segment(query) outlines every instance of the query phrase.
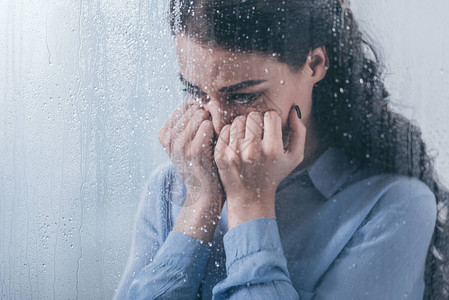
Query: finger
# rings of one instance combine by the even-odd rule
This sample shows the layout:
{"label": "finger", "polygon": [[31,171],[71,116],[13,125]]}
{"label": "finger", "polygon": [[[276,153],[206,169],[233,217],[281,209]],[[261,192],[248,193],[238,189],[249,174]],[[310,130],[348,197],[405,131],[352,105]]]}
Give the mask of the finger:
{"label": "finger", "polygon": [[277,112],[273,111],[267,111],[264,115],[264,127],[263,142],[264,146],[273,149],[273,147],[281,146],[283,145],[282,138],[282,124],[281,119]]}
{"label": "finger", "polygon": [[[211,150],[212,140],[214,132],[213,123],[209,120],[204,120],[199,126],[198,130],[191,144],[192,149],[194,149],[194,154],[197,155],[204,151],[209,151]],[[201,159],[201,156],[196,158]]]}
{"label": "finger", "polygon": [[245,137],[246,117],[247,116],[239,116],[234,119],[234,120],[231,125],[230,134],[230,145],[235,144],[238,140],[246,138]]}
{"label": "finger", "polygon": [[169,137],[168,146],[169,156],[174,152],[179,153],[183,152],[188,142],[186,137],[184,133],[188,124],[190,119],[193,117],[194,113],[200,109],[198,104],[193,104],[188,106],[187,110],[177,119],[173,119],[173,127],[168,129],[168,133],[167,136]]}
{"label": "finger", "polygon": [[[189,120],[186,128],[184,132],[183,133],[185,141],[186,142],[192,141],[198,133],[198,131],[201,125],[205,120],[209,120],[210,116],[209,112],[208,112],[203,109],[200,109],[196,111],[193,117]],[[213,136],[209,138],[213,138]]]}
{"label": "finger", "polygon": [[199,110],[201,110],[200,105],[196,103],[194,104],[189,105],[188,109],[184,112],[180,118],[174,120],[174,123],[173,130],[176,134],[177,133],[183,132],[186,128],[190,120],[194,117],[195,113]]}
{"label": "finger", "polygon": [[231,126],[230,124],[226,124],[222,129],[220,133],[217,141],[216,148],[219,147],[217,148],[223,149],[229,145],[230,141],[230,132]]}
{"label": "finger", "polygon": [[304,156],[304,151],[306,136],[306,128],[304,124],[299,118],[296,110],[294,106],[290,111],[288,120],[290,129],[290,135],[287,148],[286,153],[291,156],[300,158]]}
{"label": "finger", "polygon": [[229,124],[224,126],[219,135],[217,143],[215,147],[215,151],[214,155],[217,166],[220,169],[226,169],[227,167],[226,161],[225,161],[224,157],[225,151],[229,144],[230,137],[230,133],[231,125],[230,126]]}
{"label": "finger", "polygon": [[250,140],[261,140],[263,136],[263,117],[262,113],[258,112],[250,112],[248,115],[246,122],[245,139]]}
{"label": "finger", "polygon": [[164,148],[168,147],[170,142],[172,138],[171,134],[173,126],[174,126],[175,120],[179,119],[189,107],[189,104],[186,102],[181,102],[165,123],[161,129],[159,133],[159,140],[162,145]]}

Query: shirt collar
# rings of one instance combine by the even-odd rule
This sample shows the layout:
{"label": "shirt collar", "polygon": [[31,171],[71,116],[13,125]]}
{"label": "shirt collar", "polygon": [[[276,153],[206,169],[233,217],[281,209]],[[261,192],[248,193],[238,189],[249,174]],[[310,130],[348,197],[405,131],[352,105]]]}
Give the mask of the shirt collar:
{"label": "shirt collar", "polygon": [[335,147],[328,147],[307,169],[308,175],[316,189],[328,199],[332,197],[342,186],[348,179],[348,177],[359,167],[357,161],[351,159],[342,149]]}

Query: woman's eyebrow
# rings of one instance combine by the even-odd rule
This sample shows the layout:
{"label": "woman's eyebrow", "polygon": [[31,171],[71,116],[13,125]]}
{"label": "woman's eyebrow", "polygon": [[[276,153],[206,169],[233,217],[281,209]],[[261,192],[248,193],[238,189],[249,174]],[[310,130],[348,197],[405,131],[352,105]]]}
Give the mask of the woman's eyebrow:
{"label": "woman's eyebrow", "polygon": [[[242,89],[257,85],[262,83],[266,81],[267,80],[247,80],[249,81],[244,81],[237,84],[225,87],[220,88],[219,91],[221,93],[230,93],[238,91]],[[188,81],[180,74],[179,73],[179,78],[182,83],[183,84],[189,88],[201,91],[201,88],[193,84]]]}
{"label": "woman's eyebrow", "polygon": [[186,86],[190,89],[195,90],[202,91],[201,88],[193,84],[188,81],[180,74],[179,73],[179,78],[182,84]]}
{"label": "woman's eyebrow", "polygon": [[257,85],[262,83],[266,81],[267,80],[247,80],[249,81],[244,81],[237,84],[226,87],[223,87],[219,89],[219,92],[224,93],[229,93],[238,91],[242,89]]}

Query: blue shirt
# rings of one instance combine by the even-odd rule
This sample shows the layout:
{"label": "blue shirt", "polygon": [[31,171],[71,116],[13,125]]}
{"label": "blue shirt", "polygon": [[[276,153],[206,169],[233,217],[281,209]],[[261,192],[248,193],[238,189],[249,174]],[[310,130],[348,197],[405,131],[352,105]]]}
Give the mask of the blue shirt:
{"label": "blue shirt", "polygon": [[227,231],[227,210],[225,204],[211,243],[207,244],[181,233],[171,231],[182,205],[186,192],[180,176],[172,166],[165,167],[155,173],[139,206],[129,260],[116,295],[116,299],[229,299],[422,299],[424,288],[424,272],[426,256],[436,221],[435,197],[429,188],[418,179],[395,174],[380,173],[375,168],[368,168],[346,156],[341,149],[330,147],[309,168],[291,174],[281,182],[276,192],[276,219],[262,218],[249,221]]}

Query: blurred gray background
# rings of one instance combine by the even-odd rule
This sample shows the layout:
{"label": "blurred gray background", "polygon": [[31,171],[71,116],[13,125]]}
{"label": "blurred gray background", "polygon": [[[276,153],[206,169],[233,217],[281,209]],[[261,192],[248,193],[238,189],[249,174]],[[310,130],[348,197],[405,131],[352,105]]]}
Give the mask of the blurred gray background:
{"label": "blurred gray background", "polygon": [[[171,112],[181,100],[180,87],[176,76],[177,66],[166,20],[167,1],[114,1],[0,0],[0,299],[108,299],[112,297],[127,259],[135,212],[151,170],[168,159],[157,141],[157,133]],[[449,51],[449,4],[448,0],[419,1],[354,0],[351,5],[361,26],[381,48],[386,68],[386,81],[392,96],[394,108],[420,124],[425,139],[432,150],[442,182],[449,186]]]}

